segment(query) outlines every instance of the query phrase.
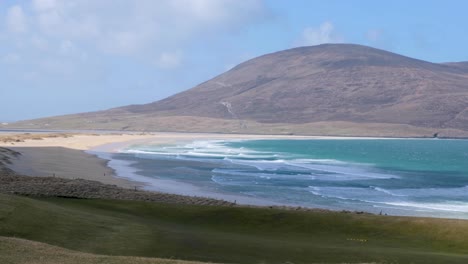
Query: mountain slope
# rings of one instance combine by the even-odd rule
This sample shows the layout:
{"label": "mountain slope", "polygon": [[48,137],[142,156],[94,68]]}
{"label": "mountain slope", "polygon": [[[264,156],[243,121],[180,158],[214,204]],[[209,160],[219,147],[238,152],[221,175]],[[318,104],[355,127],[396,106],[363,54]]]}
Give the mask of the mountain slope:
{"label": "mountain slope", "polygon": [[[150,104],[128,106],[99,112],[67,117],[71,119],[78,117],[94,124],[108,118],[106,128],[114,127],[108,123],[116,123],[115,128],[171,130],[175,125],[167,124],[171,117],[190,117],[190,120],[212,120],[215,124],[205,130],[227,132],[217,128],[224,122],[238,127],[237,131],[265,133],[262,127],[281,127],[286,131],[315,134],[315,129],[294,130],[298,127],[315,126],[309,124],[340,124],[344,122],[355,129],[357,135],[363,135],[359,128],[360,124],[385,124],[391,129],[396,129],[392,135],[406,135],[404,126],[421,130],[415,134],[430,135],[449,129],[454,130],[450,134],[462,135],[468,130],[468,63],[454,63],[438,64],[414,59],[385,51],[359,45],[345,44],[326,44],[317,46],[296,48],[265,55],[245,62],[218,76],[189,90]],[[68,126],[57,119],[47,119],[48,124]],[[160,124],[155,128],[155,122]]]}
{"label": "mountain slope", "polygon": [[230,71],[217,77],[190,90],[151,104],[123,108],[132,113],[159,112],[171,115],[190,115],[220,118],[233,118],[250,119],[262,122],[306,123],[320,121],[344,121],[401,123],[431,127],[438,127],[448,122],[463,125],[452,121],[454,117],[468,106],[468,76],[456,67],[429,63],[366,47],[353,45],[322,45],[314,47],[299,48],[267,55],[241,64]]}

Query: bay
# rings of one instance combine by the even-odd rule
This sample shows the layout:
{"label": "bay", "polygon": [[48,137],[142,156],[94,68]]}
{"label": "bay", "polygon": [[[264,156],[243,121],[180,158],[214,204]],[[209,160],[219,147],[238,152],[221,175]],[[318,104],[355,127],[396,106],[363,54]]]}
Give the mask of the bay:
{"label": "bay", "polygon": [[[148,189],[191,195],[200,195],[230,200],[234,199],[238,202],[263,205],[283,205],[357,211],[397,215],[461,218],[468,218],[468,140],[430,139],[351,139],[275,140],[249,140],[180,142],[172,145],[154,145],[149,143],[132,146],[115,155],[113,160],[124,162],[131,172],[136,176],[155,180],[149,181]],[[170,188],[165,188],[169,183],[173,183]]]}

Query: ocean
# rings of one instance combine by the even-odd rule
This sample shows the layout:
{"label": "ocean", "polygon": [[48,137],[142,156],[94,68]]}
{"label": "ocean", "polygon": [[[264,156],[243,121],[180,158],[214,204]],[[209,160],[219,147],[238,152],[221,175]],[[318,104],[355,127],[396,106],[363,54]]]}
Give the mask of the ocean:
{"label": "ocean", "polygon": [[171,145],[153,145],[149,143],[130,146],[113,155],[110,166],[117,170],[118,175],[143,181],[148,183],[147,189],[183,194],[213,197],[243,203],[262,205],[283,205],[367,212],[380,214],[440,217],[468,219],[468,140],[430,139],[356,139],[274,140],[221,140],[182,142]]}

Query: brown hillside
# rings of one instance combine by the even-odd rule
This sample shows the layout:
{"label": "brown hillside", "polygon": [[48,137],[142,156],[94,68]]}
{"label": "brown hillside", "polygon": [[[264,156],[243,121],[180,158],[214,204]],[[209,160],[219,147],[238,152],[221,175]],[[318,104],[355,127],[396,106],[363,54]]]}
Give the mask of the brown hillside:
{"label": "brown hillside", "polygon": [[[266,133],[260,127],[270,127],[281,124],[281,128],[292,128],[306,124],[347,122],[354,126],[365,123],[370,124],[384,124],[397,127],[407,126],[437,132],[447,129],[456,130],[462,134],[468,130],[468,62],[439,64],[418,60],[381,50],[364,46],[347,44],[326,44],[317,46],[296,48],[265,55],[245,62],[222,74],[189,90],[150,104],[128,106],[100,112],[69,116],[66,123],[63,118],[28,121],[36,126],[45,122],[54,127],[70,127],[70,122],[77,118],[85,128],[91,128],[90,123],[99,128],[99,123],[106,122],[105,128],[171,130],[175,125],[160,121],[169,117],[179,117],[206,118],[219,121],[211,127],[207,127],[205,131],[228,132],[217,128],[220,124],[240,120],[239,127],[247,132],[254,132],[245,127],[248,123],[260,133]],[[359,129],[355,129],[357,134],[364,135]],[[187,128],[174,130],[191,131]],[[401,132],[391,133],[405,135]],[[76,122],[72,127],[76,128]]]}

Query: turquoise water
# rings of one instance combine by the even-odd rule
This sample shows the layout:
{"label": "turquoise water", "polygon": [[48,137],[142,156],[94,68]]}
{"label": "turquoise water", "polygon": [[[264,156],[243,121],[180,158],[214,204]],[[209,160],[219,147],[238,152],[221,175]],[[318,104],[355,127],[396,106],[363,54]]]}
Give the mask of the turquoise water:
{"label": "turquoise water", "polygon": [[440,217],[468,218],[468,140],[410,139],[388,139],[320,140],[260,140],[238,141],[199,141],[183,143],[176,145],[144,145],[134,146],[113,158],[127,161],[138,175],[149,178],[169,180],[195,186],[208,196],[215,193],[217,197],[232,195],[265,203],[326,208],[337,210],[353,210],[400,215],[416,215]]}

